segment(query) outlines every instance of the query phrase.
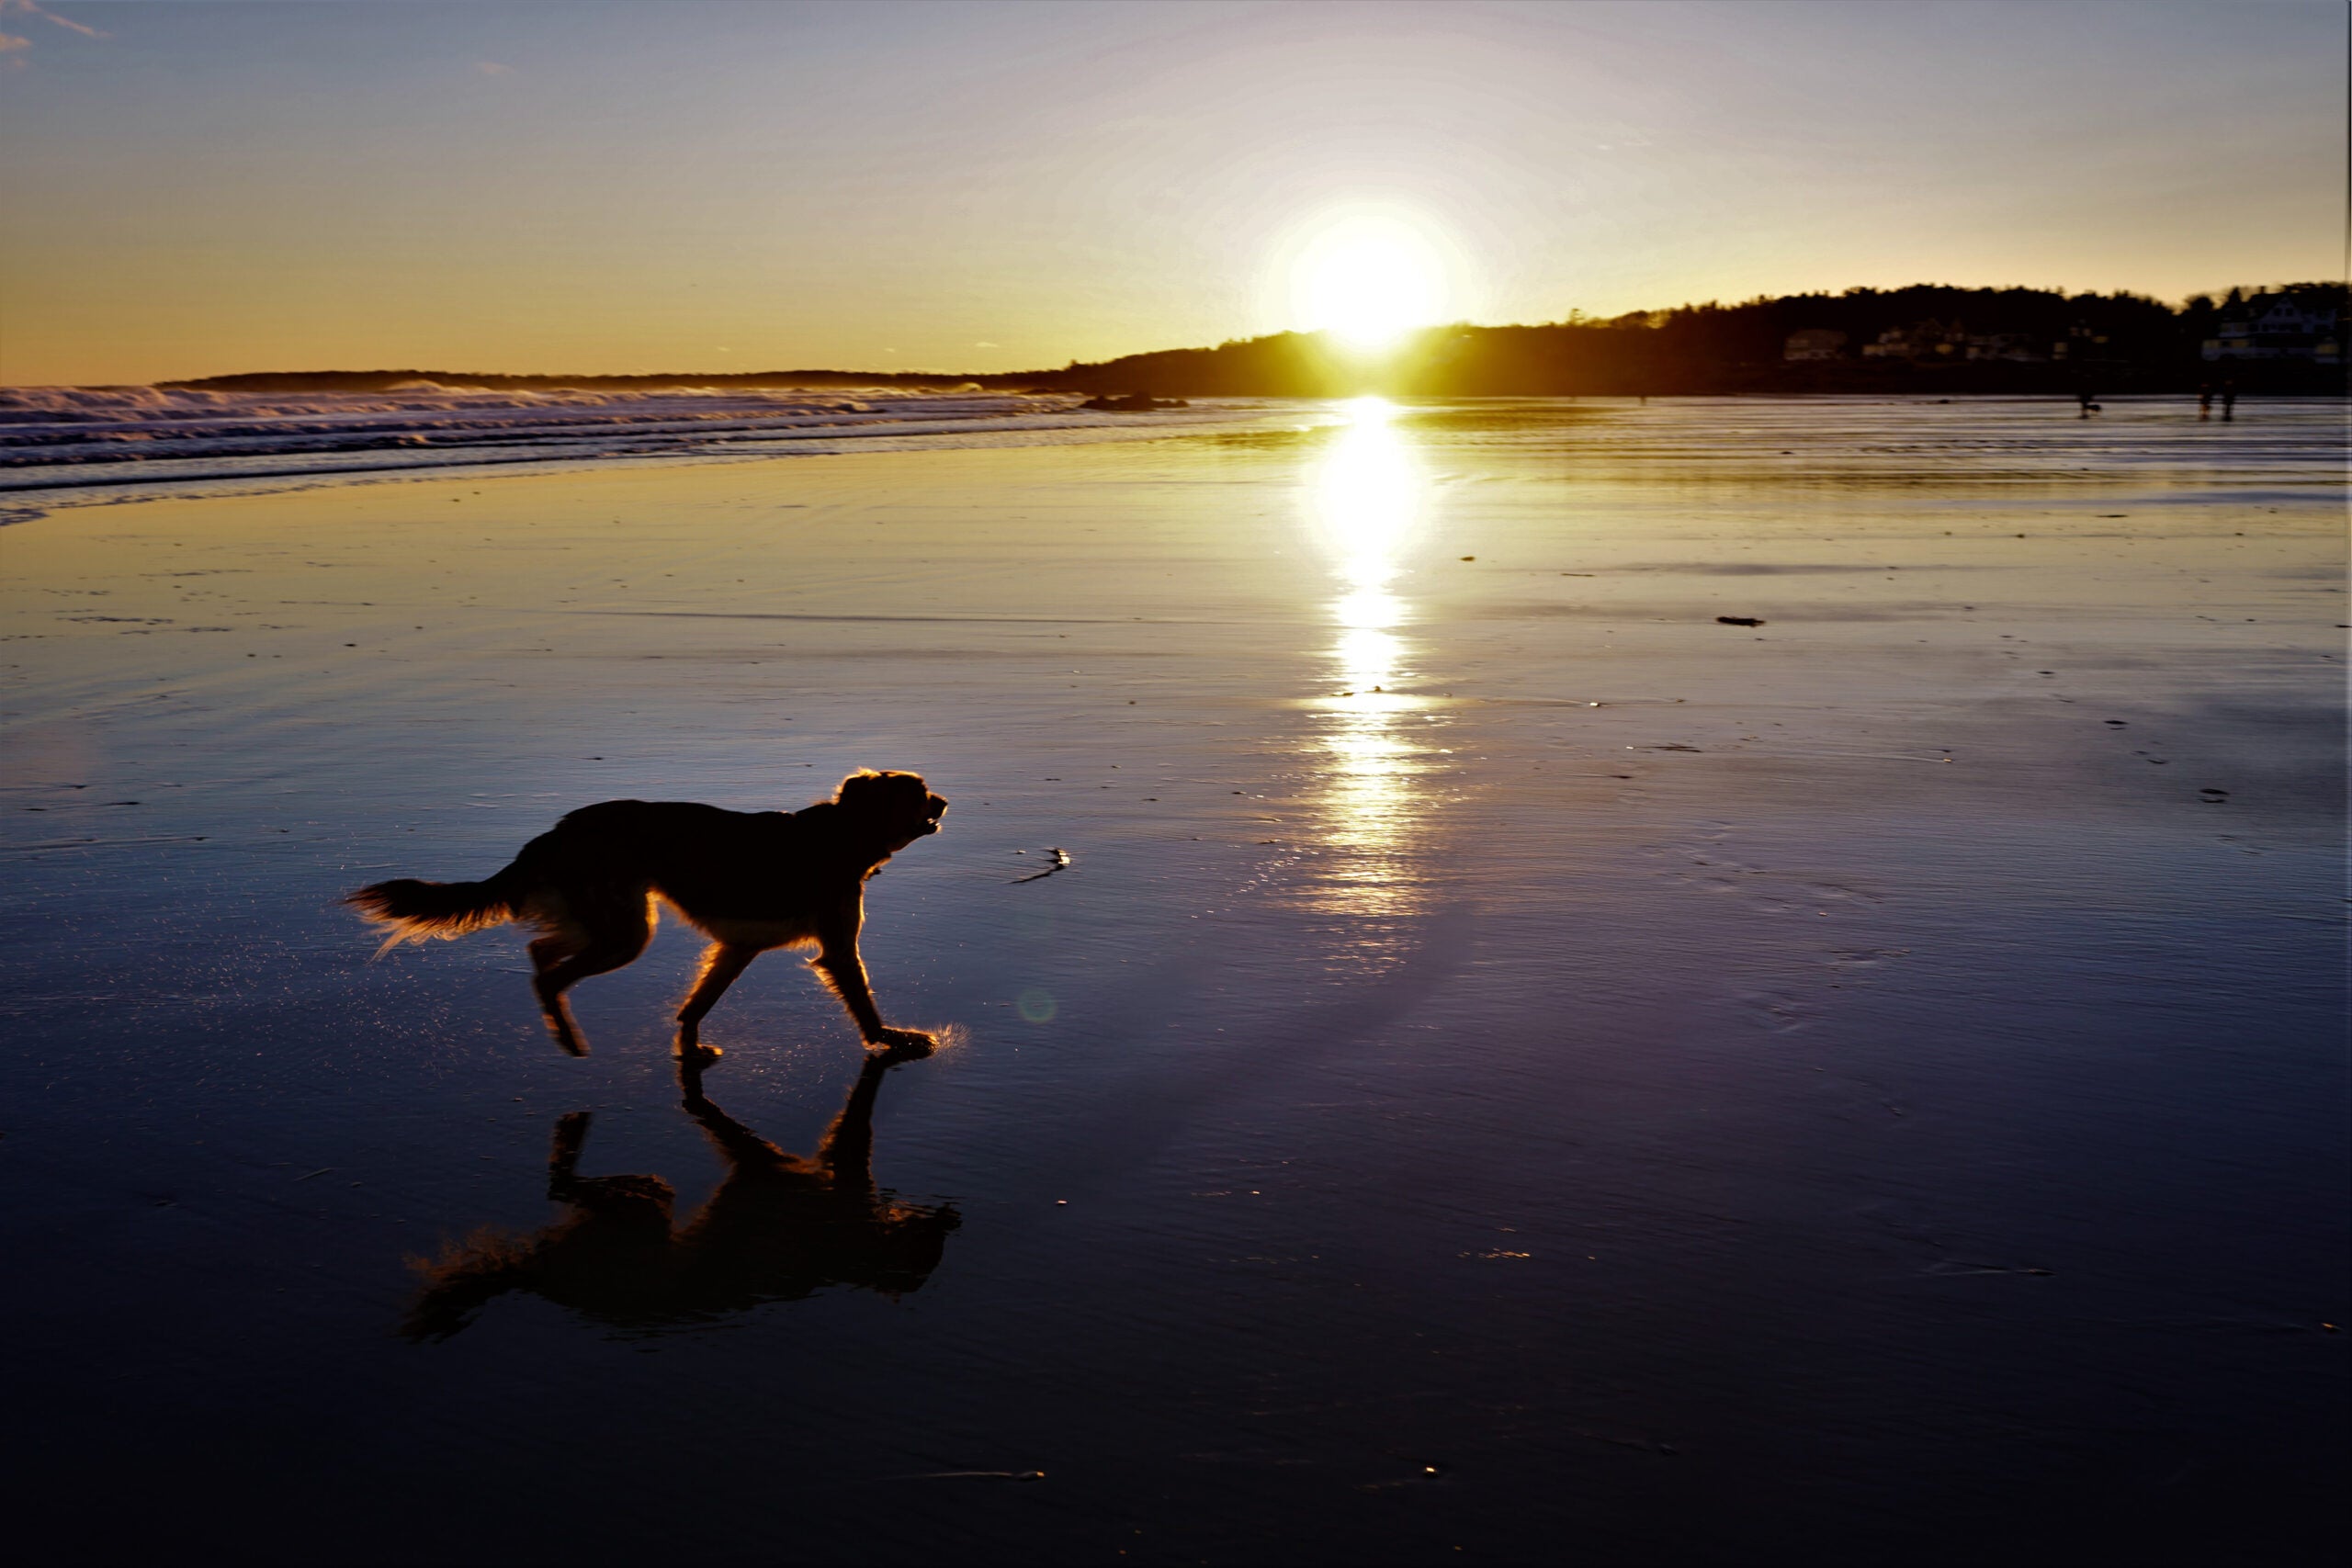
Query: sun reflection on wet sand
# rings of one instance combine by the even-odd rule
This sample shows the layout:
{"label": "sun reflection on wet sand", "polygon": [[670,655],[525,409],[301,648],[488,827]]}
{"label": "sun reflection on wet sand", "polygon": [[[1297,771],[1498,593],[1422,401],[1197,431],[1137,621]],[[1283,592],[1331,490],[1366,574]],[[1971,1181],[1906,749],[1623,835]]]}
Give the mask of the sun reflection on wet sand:
{"label": "sun reflection on wet sand", "polygon": [[1429,750],[1405,733],[1425,700],[1396,689],[1412,676],[1410,643],[1402,630],[1412,619],[1409,604],[1390,589],[1414,540],[1429,525],[1432,497],[1429,477],[1417,453],[1393,423],[1397,410],[1384,400],[1365,397],[1344,405],[1350,419],[1306,477],[1306,513],[1341,590],[1328,609],[1339,635],[1329,649],[1335,688],[1319,705],[1327,720],[1320,740],[1323,772],[1316,795],[1327,869],[1315,902],[1336,912],[1363,916],[1407,914],[1420,903],[1419,875],[1413,863],[1427,805],[1419,782],[1429,769]]}

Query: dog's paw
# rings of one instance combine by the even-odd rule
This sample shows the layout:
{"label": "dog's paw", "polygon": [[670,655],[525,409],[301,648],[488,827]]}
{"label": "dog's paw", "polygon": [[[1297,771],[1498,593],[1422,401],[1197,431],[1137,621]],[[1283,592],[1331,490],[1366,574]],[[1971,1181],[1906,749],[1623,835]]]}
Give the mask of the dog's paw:
{"label": "dog's paw", "polygon": [[868,1042],[870,1051],[897,1059],[918,1059],[931,1055],[937,1046],[939,1041],[933,1033],[918,1030],[885,1028],[875,1041]]}

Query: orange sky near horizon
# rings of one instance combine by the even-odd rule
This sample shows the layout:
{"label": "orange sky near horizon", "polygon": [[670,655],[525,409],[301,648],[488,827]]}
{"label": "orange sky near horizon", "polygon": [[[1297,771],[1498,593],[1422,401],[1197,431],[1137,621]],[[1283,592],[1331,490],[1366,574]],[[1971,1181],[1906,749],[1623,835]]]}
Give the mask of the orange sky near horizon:
{"label": "orange sky near horizon", "polygon": [[[2188,293],[2343,274],[2345,12],[2334,5],[33,5],[5,0],[0,43],[0,383],[128,383],[245,370],[397,367],[555,374],[803,368],[1018,370],[1313,325],[1360,274],[1386,279],[1356,310],[1503,323],[1785,292],[1924,282]],[[1331,265],[1332,234],[1369,224],[1391,230],[1389,270]]]}

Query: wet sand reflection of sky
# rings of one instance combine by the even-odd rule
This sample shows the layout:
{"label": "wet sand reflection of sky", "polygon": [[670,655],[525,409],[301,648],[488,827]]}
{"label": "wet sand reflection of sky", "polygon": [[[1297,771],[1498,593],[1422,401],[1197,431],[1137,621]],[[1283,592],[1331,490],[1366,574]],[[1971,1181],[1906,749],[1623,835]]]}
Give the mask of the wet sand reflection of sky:
{"label": "wet sand reflection of sky", "polygon": [[1326,610],[1336,636],[1329,650],[1333,691],[1318,704],[1325,716],[1316,801],[1320,843],[1329,854],[1317,901],[1332,912],[1361,916],[1406,915],[1421,902],[1414,862],[1430,805],[1420,781],[1429,770],[1429,750],[1407,732],[1425,701],[1397,689],[1412,678],[1411,604],[1393,589],[1408,556],[1433,526],[1435,492],[1422,457],[1396,423],[1396,408],[1384,400],[1365,397],[1343,406],[1349,419],[1304,476],[1304,510],[1315,541],[1329,562],[1336,591]]}
{"label": "wet sand reflection of sky", "polygon": [[[2313,1304],[2342,1295],[2343,408],[2312,400],[2199,425],[2193,400],[2118,399],[2098,422],[2045,401],[1406,405],[1380,420],[1091,444],[417,479],[58,510],[1,528],[0,607],[21,636],[0,739],[0,912],[16,960],[0,1071],[14,1315],[14,1529],[29,1560],[298,1562],[392,1554],[418,1517],[481,1559],[722,1560],[788,1526],[809,1561],[1062,1560],[1532,1561],[1575,1540],[1602,1558],[1741,1561],[1764,1539],[1821,1540],[1826,1559],[2015,1557],[2020,1508],[2065,1508],[2085,1560],[2220,1561],[2336,1520],[2344,1433]],[[386,956],[334,900],[378,876],[481,876],[573,807],[622,796],[794,807],[856,765],[914,766],[956,801],[948,826],[869,884],[865,959],[892,1011],[970,1034],[881,1085],[868,1190],[812,1191],[673,1086],[670,1020],[700,943],[671,920],[641,961],[582,987],[591,1057],[544,1042],[511,932]],[[806,1159],[865,1066],[835,999],[770,959],[715,1014],[710,1095],[750,1134]],[[444,1344],[406,1258],[510,1237],[526,1270],[460,1268],[469,1286],[510,1285]],[[2081,1434],[2160,1363],[2165,1396],[2116,1465]],[[1073,866],[1019,887],[1057,844]]]}

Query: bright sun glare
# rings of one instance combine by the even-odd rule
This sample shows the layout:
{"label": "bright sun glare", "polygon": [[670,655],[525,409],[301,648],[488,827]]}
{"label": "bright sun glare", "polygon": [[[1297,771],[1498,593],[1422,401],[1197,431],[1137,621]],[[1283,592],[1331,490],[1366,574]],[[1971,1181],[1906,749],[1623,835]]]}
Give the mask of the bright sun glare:
{"label": "bright sun glare", "polygon": [[1398,408],[1378,397],[1363,397],[1338,406],[1345,418],[1303,478],[1306,518],[1332,569],[1330,673],[1334,688],[1324,703],[1322,812],[1329,908],[1355,916],[1395,916],[1415,908],[1413,847],[1428,807],[1422,779],[1434,761],[1419,731],[1426,716],[1419,698],[1399,686],[1414,681],[1410,605],[1396,586],[1435,521],[1437,497],[1414,443],[1397,423]]}
{"label": "bright sun glare", "polygon": [[1326,331],[1359,351],[1385,349],[1411,330],[1439,321],[1449,305],[1446,269],[1437,246],[1412,221],[1390,213],[1362,213],[1342,218],[1318,230],[1301,249],[1291,267],[1293,318],[1309,331]]}

